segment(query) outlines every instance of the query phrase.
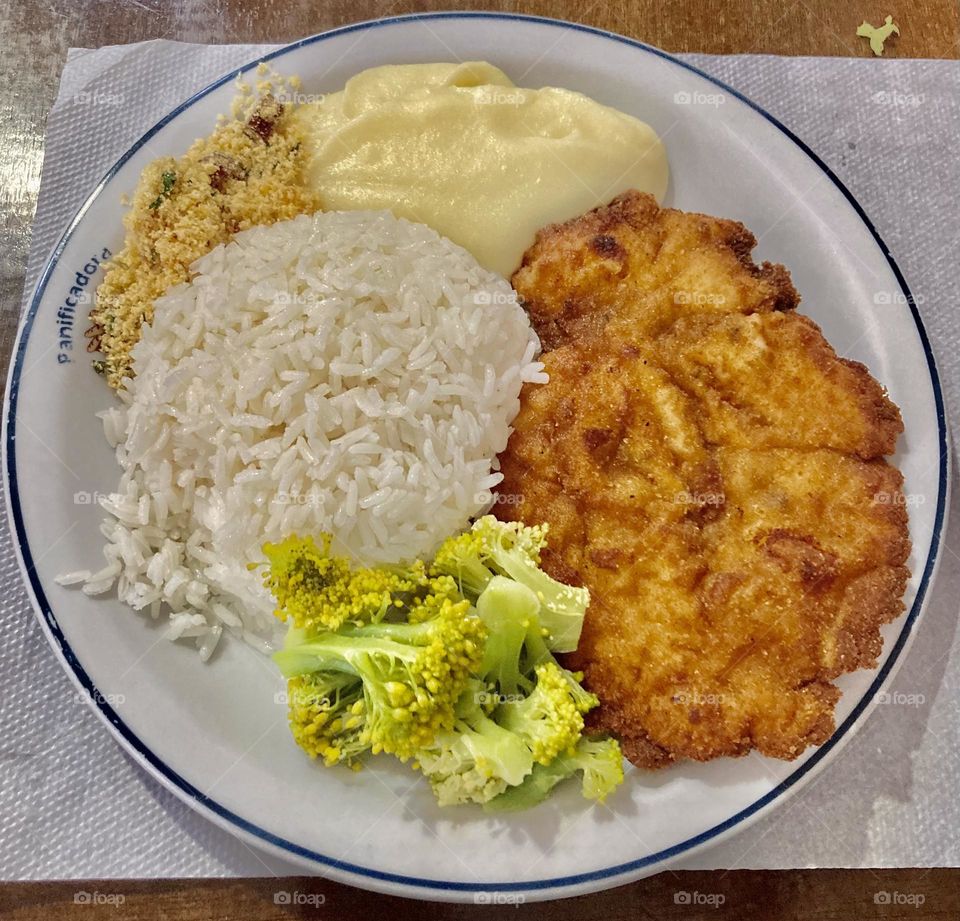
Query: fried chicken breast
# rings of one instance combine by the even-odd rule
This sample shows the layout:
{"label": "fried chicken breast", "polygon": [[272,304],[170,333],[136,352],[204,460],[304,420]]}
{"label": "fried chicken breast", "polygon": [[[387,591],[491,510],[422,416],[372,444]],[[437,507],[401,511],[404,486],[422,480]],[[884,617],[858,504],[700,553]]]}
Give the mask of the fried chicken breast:
{"label": "fried chicken breast", "polygon": [[864,366],[838,357],[813,321],[795,312],[798,297],[783,266],[752,263],[753,236],[738,223],[660,208],[650,196],[630,192],[610,205],[541,232],[513,280],[545,345],[549,384],[525,387],[502,467],[498,514],[530,523],[546,521],[552,530],[542,565],[556,578],[590,587],[591,600],[579,649],[568,658],[600,700],[592,726],[618,735],[631,762],[655,768],[683,758],[703,760],[751,751],[791,759],[832,733],[837,675],[874,664],[881,649],[880,626],[901,613],[909,547],[901,474],[886,461],[903,426],[898,411]]}

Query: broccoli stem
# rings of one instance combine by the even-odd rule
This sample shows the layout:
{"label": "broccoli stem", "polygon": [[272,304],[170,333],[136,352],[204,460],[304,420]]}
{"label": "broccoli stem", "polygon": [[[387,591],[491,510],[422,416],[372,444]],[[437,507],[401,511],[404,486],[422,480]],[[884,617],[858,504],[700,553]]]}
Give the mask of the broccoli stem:
{"label": "broccoli stem", "polygon": [[521,659],[528,634],[532,632],[539,636],[539,622],[537,615],[540,605],[535,595],[524,586],[500,575],[491,579],[477,601],[477,613],[489,629],[481,670],[485,679],[496,684],[502,694],[515,696],[522,690],[527,693],[533,686],[533,682],[521,671]]}
{"label": "broccoli stem", "polygon": [[[284,676],[289,677],[321,671],[342,671],[364,676],[369,656],[386,657],[392,660],[410,663],[415,661],[420,649],[418,644],[405,644],[392,639],[375,636],[355,635],[368,628],[358,628],[353,635],[335,634],[322,634],[314,640],[275,653],[273,657]],[[409,625],[418,628],[423,625]]]}
{"label": "broccoli stem", "polygon": [[556,581],[536,565],[514,551],[499,546],[492,549],[492,561],[498,570],[518,583],[528,588],[540,602],[539,609],[540,625],[546,629],[550,637],[550,648],[559,652],[572,652],[577,648],[589,596],[586,590],[572,587]]}
{"label": "broccoli stem", "polygon": [[548,765],[535,764],[531,773],[518,785],[510,787],[483,805],[485,810],[492,813],[519,811],[542,803],[557,785],[577,772],[583,772],[581,791],[586,798],[601,802],[623,781],[622,754],[618,743],[612,739],[590,739],[585,737],[580,739],[573,754],[559,756]]}
{"label": "broccoli stem", "polygon": [[455,578],[461,592],[465,597],[475,600],[484,592],[493,577],[493,573],[478,558],[461,556],[457,561],[457,565],[447,571]]}
{"label": "broccoli stem", "polygon": [[402,643],[417,646],[422,645],[430,641],[434,632],[434,625],[428,621],[417,623],[400,623],[380,621],[358,627],[347,625],[340,628],[337,632],[338,636],[353,637],[360,639],[384,639],[398,641]]}
{"label": "broccoli stem", "polygon": [[512,812],[521,811],[540,804],[546,800],[554,788],[571,774],[558,759],[548,765],[534,764],[532,771],[520,784],[509,786],[506,790],[484,804],[484,810],[491,813]]}
{"label": "broccoli stem", "polygon": [[477,691],[468,689],[461,697],[454,729],[461,734],[462,741],[477,765],[486,766],[492,774],[500,777],[510,785],[520,784],[533,768],[533,759],[529,750],[520,737],[513,732],[500,726],[487,716],[477,699]]}

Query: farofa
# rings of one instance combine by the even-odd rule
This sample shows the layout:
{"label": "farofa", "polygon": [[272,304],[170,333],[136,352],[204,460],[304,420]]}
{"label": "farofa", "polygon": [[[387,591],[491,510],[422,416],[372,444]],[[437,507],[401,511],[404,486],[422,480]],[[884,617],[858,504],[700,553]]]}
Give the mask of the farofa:
{"label": "farofa", "polygon": [[288,117],[284,105],[266,90],[245,117],[223,121],[209,137],[197,140],[182,157],[163,157],[145,168],[124,221],[127,236],[119,253],[107,264],[105,278],[99,287],[87,332],[88,351],[104,355],[93,364],[115,390],[123,387],[124,379],[131,375],[131,350],[139,338],[142,324],[152,321],[154,300],[174,285],[190,279],[189,265],[235,233],[256,225],[269,224],[318,210],[319,204],[305,181],[301,152],[303,139]]}

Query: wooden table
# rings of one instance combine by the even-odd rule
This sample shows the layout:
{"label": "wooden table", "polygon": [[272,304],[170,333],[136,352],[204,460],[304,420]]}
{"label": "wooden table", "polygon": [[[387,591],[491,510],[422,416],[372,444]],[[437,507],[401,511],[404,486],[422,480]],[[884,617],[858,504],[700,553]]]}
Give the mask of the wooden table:
{"label": "wooden table", "polygon": [[[836,0],[556,0],[484,2],[378,2],[371,0],[232,0],[13,0],[0,6],[0,358],[4,375],[15,331],[44,148],[44,125],[68,46],[90,47],[160,38],[197,42],[282,42],[358,20],[432,9],[474,8],[520,12],[571,19],[632,36],[671,51],[684,52],[870,56],[867,42],[855,36],[856,26],[865,18],[876,24],[892,13],[903,34],[888,43],[889,53],[900,57],[960,57],[960,14],[956,0],[887,0],[880,4],[847,3]],[[547,911],[579,920],[659,919],[683,921],[710,918],[852,921],[865,918],[960,919],[960,870],[806,871],[667,872],[633,885],[549,906],[488,907],[432,905],[378,896],[317,879],[142,882],[13,883],[0,886],[0,916],[35,921],[52,919],[143,918],[197,919],[370,918],[541,918]],[[323,904],[278,905],[274,895],[280,890],[323,894]],[[877,905],[876,892],[922,893],[925,902]],[[683,903],[682,891],[723,896],[721,906],[694,907]],[[77,892],[100,893],[101,905],[77,903]]]}

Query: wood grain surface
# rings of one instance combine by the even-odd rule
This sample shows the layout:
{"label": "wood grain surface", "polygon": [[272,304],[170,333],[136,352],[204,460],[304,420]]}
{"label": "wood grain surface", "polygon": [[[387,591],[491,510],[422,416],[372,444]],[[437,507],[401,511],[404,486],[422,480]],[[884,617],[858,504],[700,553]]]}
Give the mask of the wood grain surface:
{"label": "wood grain surface", "polygon": [[886,921],[957,921],[960,916],[960,887],[955,870],[919,870],[848,871],[842,870],[666,872],[641,882],[600,893],[552,903],[517,903],[509,900],[499,904],[445,905],[381,896],[315,878],[143,881],[132,882],[98,881],[11,884],[0,888],[0,917],[14,921],[145,921],[150,918],[177,921],[314,919],[318,921],[534,921],[557,918],[579,921],[828,921],[862,921],[872,917]]}
{"label": "wood grain surface", "polygon": [[[891,13],[903,32],[888,43],[888,54],[899,57],[957,58],[960,54],[960,15],[957,0],[885,0],[880,4],[819,0],[541,0],[534,2],[378,2],[371,0],[6,0],[0,6],[0,370],[5,374],[18,318],[24,271],[43,158],[44,127],[67,49],[163,38],[196,42],[282,42],[358,20],[436,9],[479,9],[521,12],[574,20],[635,37],[668,50],[684,52],[870,56],[867,42],[854,34],[863,19],[878,24]],[[668,872],[626,887],[549,905],[440,906],[378,896],[319,879],[16,883],[0,885],[0,917],[27,921],[117,919],[278,919],[285,918],[364,919],[532,919],[555,915],[580,921],[634,919],[693,921],[697,919],[856,921],[867,919],[960,919],[960,870],[801,870],[777,872]]]}

